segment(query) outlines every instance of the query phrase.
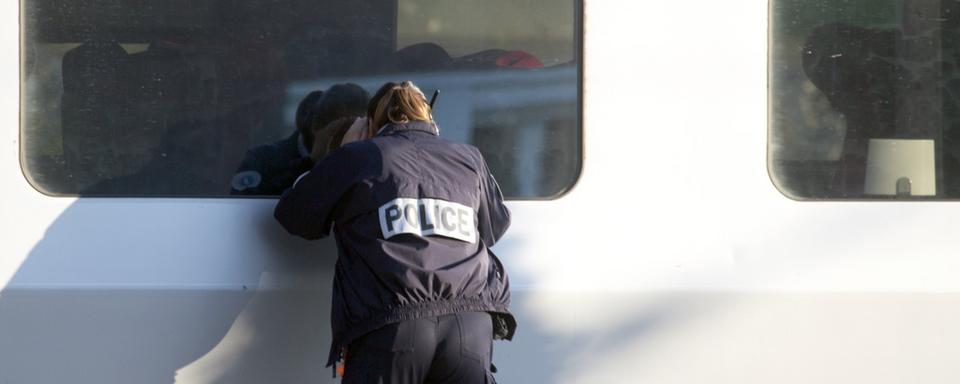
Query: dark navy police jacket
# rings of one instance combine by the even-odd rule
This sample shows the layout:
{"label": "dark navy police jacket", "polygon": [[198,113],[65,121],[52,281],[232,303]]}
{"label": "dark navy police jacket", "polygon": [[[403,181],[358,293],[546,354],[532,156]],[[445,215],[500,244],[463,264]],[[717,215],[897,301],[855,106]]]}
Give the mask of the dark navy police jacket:
{"label": "dark navy police jacket", "polygon": [[276,142],[259,146],[248,151],[231,181],[231,195],[279,195],[286,189],[290,187],[299,175],[310,169],[309,152],[303,147],[299,133],[294,132],[291,136]]}
{"label": "dark navy police jacket", "polygon": [[275,218],[291,233],[309,239],[325,238],[333,228],[339,251],[335,272],[332,305],[333,342],[328,367],[339,359],[339,352],[359,336],[388,324],[418,318],[470,311],[490,312],[494,320],[494,338],[511,339],[517,323],[508,310],[510,297],[508,277],[501,263],[489,249],[509,227],[510,217],[499,188],[477,148],[440,139],[436,125],[423,122],[412,123],[386,126],[374,139],[350,143],[330,153],[282,195],[275,210]]}

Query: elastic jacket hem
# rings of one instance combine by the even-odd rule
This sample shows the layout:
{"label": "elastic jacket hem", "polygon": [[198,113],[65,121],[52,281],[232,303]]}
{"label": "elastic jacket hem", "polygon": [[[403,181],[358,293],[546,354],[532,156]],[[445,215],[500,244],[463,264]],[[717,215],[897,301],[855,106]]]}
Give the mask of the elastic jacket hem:
{"label": "elastic jacket hem", "polygon": [[429,302],[409,305],[385,311],[380,314],[353,326],[341,335],[335,335],[326,367],[332,367],[341,357],[341,350],[361,336],[389,324],[415,319],[439,316],[465,312],[489,312],[494,314],[494,331],[492,337],[509,340],[513,337],[516,321],[506,305],[500,305],[492,304],[480,298],[464,298],[460,299]]}

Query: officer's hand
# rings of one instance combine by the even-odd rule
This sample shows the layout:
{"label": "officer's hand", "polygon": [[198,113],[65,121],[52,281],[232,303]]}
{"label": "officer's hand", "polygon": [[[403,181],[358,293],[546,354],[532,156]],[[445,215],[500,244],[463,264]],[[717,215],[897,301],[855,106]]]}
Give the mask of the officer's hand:
{"label": "officer's hand", "polygon": [[329,129],[325,129],[318,132],[314,132],[314,141],[311,149],[310,158],[315,162],[320,160],[326,155],[330,139],[331,133]]}
{"label": "officer's hand", "polygon": [[369,123],[366,117],[356,119],[344,136],[340,144],[341,146],[350,142],[368,139],[372,136],[369,132]]}

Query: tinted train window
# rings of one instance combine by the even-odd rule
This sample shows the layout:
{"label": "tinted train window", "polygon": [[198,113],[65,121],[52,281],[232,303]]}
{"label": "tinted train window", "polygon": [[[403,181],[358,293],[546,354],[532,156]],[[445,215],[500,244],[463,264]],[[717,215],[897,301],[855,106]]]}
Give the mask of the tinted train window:
{"label": "tinted train window", "polygon": [[771,55],[771,114],[769,154],[769,169],[777,186],[790,197],[805,199],[923,199],[960,197],[960,3],[953,1],[908,0],[777,0],[772,2]]}
{"label": "tinted train window", "polygon": [[371,94],[386,81],[413,80],[428,94],[441,89],[433,114],[445,138],[478,145],[509,198],[549,198],[571,187],[580,170],[580,3],[576,0],[489,0],[462,2],[435,0],[209,0],[127,0],[24,0],[23,7],[21,138],[23,171],[39,191],[55,195],[108,196],[187,196],[270,195],[278,193],[308,146],[297,132],[297,108],[314,90],[327,90],[335,84],[354,83]]}

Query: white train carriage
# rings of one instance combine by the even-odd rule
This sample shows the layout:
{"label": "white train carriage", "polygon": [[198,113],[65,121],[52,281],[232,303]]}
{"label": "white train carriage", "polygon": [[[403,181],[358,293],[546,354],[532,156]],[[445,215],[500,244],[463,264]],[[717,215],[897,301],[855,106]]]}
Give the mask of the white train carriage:
{"label": "white train carriage", "polygon": [[[960,290],[955,179],[953,81],[960,11],[952,2],[931,0],[697,1],[672,2],[364,0],[78,1],[25,0],[0,4],[1,83],[0,178],[0,383],[336,383],[325,366],[332,268],[336,252],[332,239],[312,242],[288,236],[271,217],[276,197],[229,197],[229,182],[246,149],[290,135],[296,103],[311,90],[350,80],[371,90],[386,80],[414,79],[427,91],[441,89],[436,115],[444,137],[480,146],[509,199],[514,224],[496,250],[512,276],[513,308],[521,324],[514,342],[497,342],[493,358],[503,383],[954,383],[960,380]],[[428,47],[430,60],[408,62],[400,51],[409,46]]]}

